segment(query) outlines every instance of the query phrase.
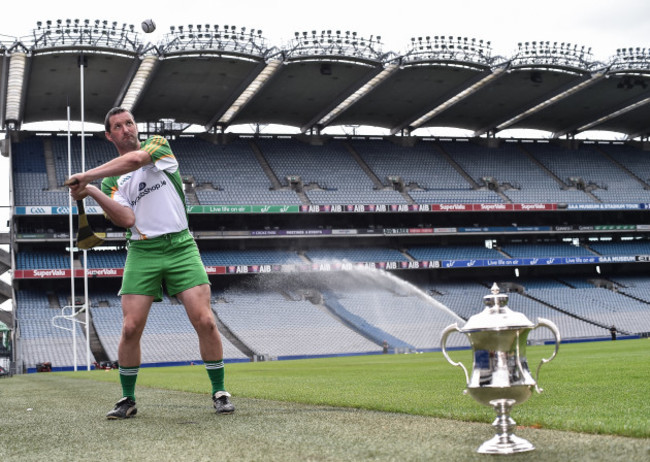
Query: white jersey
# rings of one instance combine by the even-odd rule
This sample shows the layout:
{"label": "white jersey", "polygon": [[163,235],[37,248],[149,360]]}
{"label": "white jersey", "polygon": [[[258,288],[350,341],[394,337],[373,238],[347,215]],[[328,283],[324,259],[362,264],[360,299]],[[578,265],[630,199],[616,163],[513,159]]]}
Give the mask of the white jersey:
{"label": "white jersey", "polygon": [[[135,225],[130,228],[130,240],[150,239],[164,234],[177,232],[188,228],[187,217],[180,178],[178,171],[178,162],[171,152],[165,139],[161,137],[154,137],[158,143],[150,143],[151,139],[143,143],[142,149],[151,153],[153,163],[148,164],[135,171],[118,177],[107,178],[102,186],[109,195],[120,204],[131,208],[135,214]],[[106,188],[110,188],[110,193]]]}

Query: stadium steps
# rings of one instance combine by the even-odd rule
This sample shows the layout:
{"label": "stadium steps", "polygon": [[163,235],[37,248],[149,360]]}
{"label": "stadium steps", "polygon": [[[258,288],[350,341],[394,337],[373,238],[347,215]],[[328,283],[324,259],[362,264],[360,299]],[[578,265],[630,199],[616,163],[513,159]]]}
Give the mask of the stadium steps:
{"label": "stadium steps", "polygon": [[239,338],[236,334],[231,331],[229,327],[222,322],[216,309],[212,306],[212,310],[214,314],[218,329],[221,335],[225,337],[240,351],[245,355],[252,360],[256,356],[255,352],[244,343]]}
{"label": "stadium steps", "polygon": [[440,145],[436,143],[435,146],[437,149],[455,170],[471,185],[472,189],[480,189],[480,185],[460,166],[444,148]]}
{"label": "stadium steps", "polygon": [[[560,184],[561,189],[574,189],[576,188],[571,188],[545,166],[529,152],[524,148],[520,145],[520,149],[536,164]],[[582,190],[583,193],[590,197],[593,201],[599,203],[604,202],[601,200],[590,191],[586,190]]]}
{"label": "stadium steps", "polygon": [[[273,190],[282,190],[282,185],[268,163],[261,150],[253,140],[250,141],[250,146],[254,154],[262,169],[271,182]],[[306,204],[310,203],[307,200]],[[303,199],[301,196],[301,200]]]}
{"label": "stadium steps", "polygon": [[417,259],[410,255],[409,252],[408,248],[404,247],[401,247],[397,249],[408,261],[417,261]]}
{"label": "stadium steps", "polygon": [[54,158],[52,146],[52,139],[49,137],[43,139],[43,146],[45,161],[47,175],[48,181],[48,188],[51,190],[55,190],[59,188],[57,181],[56,171]]}
{"label": "stadium steps", "polygon": [[[347,149],[351,154],[354,159],[357,163],[365,172],[372,181],[376,190],[382,190],[386,188],[386,187],[379,178],[372,170],[354,148],[347,142],[343,143]],[[411,205],[416,203],[412,197],[408,195],[407,190],[401,190],[400,193],[405,200]]]}
{"label": "stadium steps", "polygon": [[0,280],[0,303],[4,303],[7,300],[12,298],[12,286],[5,282]]}
{"label": "stadium steps", "polygon": [[11,329],[13,329],[13,313],[10,311],[6,311],[0,310],[0,322],[2,322],[6,325]]}
{"label": "stadium steps", "polygon": [[596,148],[603,156],[616,165],[627,174],[642,185],[645,190],[650,190],[650,185],[641,178],[639,177],[632,171],[598,146]]}
{"label": "stadium steps", "polygon": [[312,204],[311,202],[303,190],[297,191],[299,190],[295,190],[296,195],[299,197],[303,205],[308,205]]}
{"label": "stadium steps", "polygon": [[650,310],[650,304],[647,299],[642,298],[630,293],[625,291],[625,287],[619,288],[620,287],[619,283],[607,280],[607,281],[612,283],[612,287],[608,289],[621,295],[647,305]]}
{"label": "stadium steps", "polygon": [[0,249],[0,274],[3,274],[10,269],[11,269],[11,258],[9,252],[3,249]]}
{"label": "stadium steps", "polygon": [[[583,317],[576,315],[576,314],[549,303],[526,292],[520,295],[526,297],[550,308],[554,310],[562,313],[568,316],[589,324],[606,329],[609,329],[610,325],[605,325]],[[619,331],[619,333],[626,334],[631,334],[628,332]],[[563,283],[569,287],[571,286],[569,284]]]}
{"label": "stadium steps", "polygon": [[200,202],[196,194],[195,188],[193,185],[194,181],[192,177],[188,183],[184,182],[185,186],[184,191],[187,205],[199,205]]}
{"label": "stadium steps", "polygon": [[494,191],[496,193],[501,197],[505,204],[506,203],[512,203],[512,200],[499,189]]}
{"label": "stadium steps", "polygon": [[349,151],[353,158],[361,168],[368,176],[372,181],[376,189],[383,189],[384,185],[380,179],[377,176],[370,168],[367,164],[350,144],[344,141],[345,148]]}
{"label": "stadium steps", "polygon": [[55,293],[48,292],[47,294],[48,304],[51,309],[55,309],[60,311],[62,307],[61,306],[58,297]]}
{"label": "stadium steps", "polygon": [[92,317],[92,311],[89,311],[89,327],[88,331],[89,339],[89,346],[91,351],[97,362],[102,363],[100,362],[110,361],[110,359],[104,348],[102,343],[96,330],[94,324]]}
{"label": "stadium steps", "polygon": [[386,340],[390,347],[402,350],[411,351],[416,349],[414,346],[370,324],[362,318],[352,313],[343,306],[338,300],[335,294],[327,290],[322,292],[323,302],[319,307],[323,309],[331,316],[339,321],[350,329],[381,347]]}
{"label": "stadium steps", "polygon": [[581,192],[583,192],[590,197],[591,197],[595,202],[600,203],[604,202],[590,191],[585,190]]}
{"label": "stadium steps", "polygon": [[568,185],[564,183],[561,179],[550,170],[518,142],[518,147],[522,153],[523,153],[536,165],[545,172],[550,177],[557,182],[562,189],[567,189]]}

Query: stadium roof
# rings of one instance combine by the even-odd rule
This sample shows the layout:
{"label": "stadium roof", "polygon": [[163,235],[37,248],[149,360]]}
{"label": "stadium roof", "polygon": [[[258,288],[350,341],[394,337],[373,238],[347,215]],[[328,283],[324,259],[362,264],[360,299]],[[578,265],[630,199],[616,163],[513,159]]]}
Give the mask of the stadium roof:
{"label": "stadium roof", "polygon": [[404,54],[384,50],[380,37],[363,38],[347,31],[300,32],[284,49],[269,45],[261,32],[233,26],[193,25],[172,27],[159,44],[144,43],[145,35],[124,24],[84,20],[69,20],[40,24],[29,38],[0,44],[4,56],[0,64],[0,118],[3,130],[19,129],[24,123],[65,120],[69,106],[71,119],[101,124],[108,108],[119,105],[130,107],[139,122],[172,122],[180,128],[198,124],[208,131],[224,131],[233,124],[277,124],[293,126],[307,133],[317,133],[332,125],[368,125],[406,134],[424,127],[454,127],[472,131],[476,135],[492,135],[511,127],[550,131],[555,137],[575,135],[588,129],[621,132],[631,139],[650,135],[650,52],[640,48],[621,49],[606,63],[593,61],[590,49],[572,44],[552,42],[521,42],[513,57],[493,56],[489,42],[465,37],[434,36],[413,38]]}

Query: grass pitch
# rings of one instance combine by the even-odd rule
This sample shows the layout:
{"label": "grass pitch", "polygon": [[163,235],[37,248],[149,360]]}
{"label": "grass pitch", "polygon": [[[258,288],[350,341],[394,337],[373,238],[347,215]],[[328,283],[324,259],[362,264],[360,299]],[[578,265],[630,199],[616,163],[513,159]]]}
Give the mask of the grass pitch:
{"label": "grass pitch", "polygon": [[[493,410],[462,394],[465,379],[461,369],[450,366],[439,353],[388,355],[227,365],[227,385],[238,411],[233,416],[217,416],[212,413],[206,372],[202,366],[141,369],[136,392],[139,410],[137,417],[126,421],[106,421],[104,416],[120,395],[117,371],[102,371],[31,374],[0,380],[0,398],[4,409],[0,417],[0,460],[207,460],[218,459],[250,461],[361,460],[485,460],[488,456],[475,453],[476,448],[492,435]],[[520,426],[515,433],[536,445],[536,451],[508,456],[515,460],[650,460],[650,402],[646,396],[650,362],[647,339],[562,345],[556,360],[542,367],[539,382],[545,391],[513,409],[512,416]],[[550,355],[551,347],[528,347],[529,364],[533,373],[540,358]],[[471,368],[471,359],[468,350],[450,353]]]}

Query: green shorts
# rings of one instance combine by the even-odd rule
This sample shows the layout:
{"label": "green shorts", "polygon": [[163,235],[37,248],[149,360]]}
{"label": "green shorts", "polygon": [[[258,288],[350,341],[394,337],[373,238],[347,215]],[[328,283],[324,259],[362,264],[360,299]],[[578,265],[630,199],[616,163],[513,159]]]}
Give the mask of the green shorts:
{"label": "green shorts", "polygon": [[187,229],[179,232],[167,234],[152,239],[133,241],[129,243],[122,284],[119,295],[130,294],[150,295],[154,297],[154,301],[163,301],[163,281],[169,295],[173,296],[187,289],[202,284],[210,283],[194,239]]}

